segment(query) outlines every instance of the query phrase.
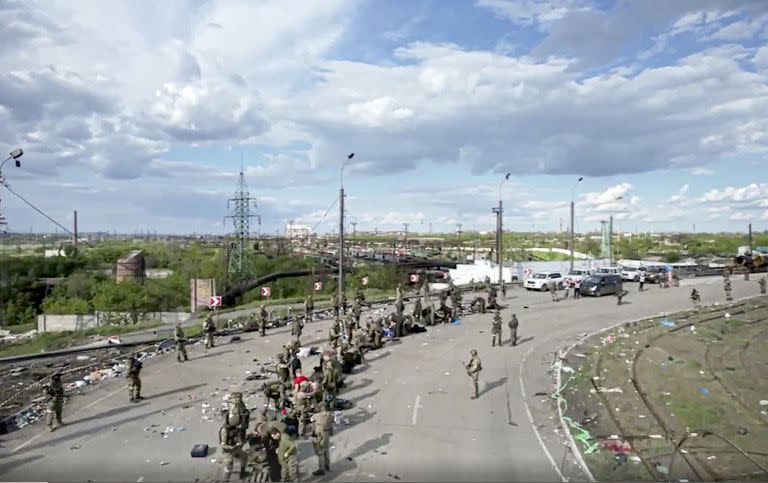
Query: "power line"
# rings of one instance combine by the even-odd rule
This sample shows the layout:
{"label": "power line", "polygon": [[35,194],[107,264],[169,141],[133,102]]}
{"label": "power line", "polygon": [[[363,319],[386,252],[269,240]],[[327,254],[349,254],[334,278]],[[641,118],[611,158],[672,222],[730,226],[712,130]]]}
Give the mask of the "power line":
{"label": "power line", "polygon": [[[2,182],[3,186],[9,191],[29,206],[47,219],[66,232],[74,237],[74,233],[51,217],[40,209],[35,206],[21,195],[13,190],[6,182]],[[82,242],[85,244],[91,246],[88,242]]]}
{"label": "power line", "polygon": [[328,208],[317,223],[314,225],[310,231],[311,233],[314,232],[317,227],[325,218],[338,201],[339,200],[339,196],[336,197],[336,198]]}

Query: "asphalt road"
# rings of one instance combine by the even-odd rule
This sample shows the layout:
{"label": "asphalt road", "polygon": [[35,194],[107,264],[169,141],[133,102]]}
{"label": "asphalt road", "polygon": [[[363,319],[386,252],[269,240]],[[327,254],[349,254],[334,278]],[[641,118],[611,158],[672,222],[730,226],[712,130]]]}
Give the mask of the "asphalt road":
{"label": "asphalt road", "polygon": [[[688,308],[691,283],[701,291],[703,303],[725,302],[721,281],[708,279],[685,280],[681,288],[663,289],[652,285],[647,292],[637,294],[635,285],[625,285],[631,291],[620,308],[613,297],[552,302],[548,293],[532,293],[516,287],[503,301],[504,339],[508,344],[506,322],[512,311],[518,313],[520,346],[491,347],[490,314],[465,316],[459,325],[434,326],[427,333],[411,335],[368,355],[369,366],[359,366],[348,378],[349,388],[340,396],[354,400],[357,407],[344,412],[332,440],[332,475],[318,478],[311,475],[317,464],[310,442],[300,441],[300,479],[318,481],[485,481],[558,481],[562,471],[573,480],[579,480],[574,464],[556,430],[557,421],[548,398],[535,395],[552,391],[550,368],[554,352],[573,343],[578,335],[623,322]],[[72,399],[63,412],[67,426],[49,434],[40,424],[5,436],[0,443],[0,479],[4,481],[212,481],[222,474],[217,434],[220,421],[202,421],[202,403],[219,406],[225,392],[255,388],[258,382],[244,382],[246,372],[276,354],[289,335],[284,327],[265,337],[244,333],[242,343],[228,343],[228,338],[219,338],[217,347],[205,353],[200,346],[190,348],[190,361],[179,365],[172,354],[149,359],[142,374],[144,402],[130,404],[124,379],[109,380]],[[476,347],[483,362],[480,399],[470,400],[471,382],[462,365]],[[316,321],[304,328],[305,346],[314,338],[326,339],[328,321]],[[758,294],[758,283],[733,279],[734,296],[740,298]],[[204,459],[192,459],[188,453],[195,443],[210,443],[214,454]],[[162,436],[167,425],[185,429]],[[253,409],[261,399],[245,400]]]}

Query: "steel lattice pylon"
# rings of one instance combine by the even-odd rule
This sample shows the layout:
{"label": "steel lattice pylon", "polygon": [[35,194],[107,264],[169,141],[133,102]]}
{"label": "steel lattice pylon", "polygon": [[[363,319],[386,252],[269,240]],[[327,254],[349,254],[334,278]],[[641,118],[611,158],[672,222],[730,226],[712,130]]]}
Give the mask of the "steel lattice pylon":
{"label": "steel lattice pylon", "polygon": [[228,278],[232,281],[247,278],[255,275],[253,272],[252,251],[248,245],[250,233],[250,218],[256,218],[261,226],[261,219],[259,215],[251,213],[251,204],[253,200],[253,208],[257,207],[255,199],[250,197],[243,171],[241,170],[234,198],[228,200],[227,205],[232,214],[224,217],[232,219],[234,230],[229,248],[228,267]]}

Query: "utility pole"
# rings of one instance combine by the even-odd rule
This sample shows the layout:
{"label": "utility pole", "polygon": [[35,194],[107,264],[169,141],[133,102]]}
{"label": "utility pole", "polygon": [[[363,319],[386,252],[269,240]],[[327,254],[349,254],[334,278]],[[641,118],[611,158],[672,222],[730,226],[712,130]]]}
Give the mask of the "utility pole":
{"label": "utility pole", "polygon": [[748,226],[748,240],[749,250],[750,256],[752,253],[753,246],[752,229],[752,225],[751,222]]}
{"label": "utility pole", "polygon": [[408,249],[408,229],[409,223],[403,223],[404,229],[404,249],[407,255]]}
{"label": "utility pole", "polygon": [[462,232],[462,224],[457,224],[457,235],[459,247],[459,255],[461,259],[463,253],[462,246],[462,242],[461,238]]}
{"label": "utility pole", "polygon": [[295,220],[291,219],[292,220],[288,220],[289,250],[292,254],[293,248],[293,225]]}
{"label": "utility pole", "polygon": [[613,240],[613,215],[610,215],[609,222],[609,235],[608,239],[609,243],[609,256],[610,266],[614,266]]}
{"label": "utility pole", "polygon": [[354,157],[355,153],[351,153],[347,155],[347,159],[341,167],[340,172],[340,199],[339,241],[339,255],[338,260],[339,264],[338,271],[338,279],[339,277],[338,286],[339,286],[338,295],[339,300],[341,300],[344,294],[344,273],[343,269],[344,261],[344,199],[343,176],[343,172],[344,168],[351,160]]}
{"label": "utility pole", "polygon": [[352,247],[354,246],[356,242],[355,237],[356,239],[356,226],[357,222],[353,221],[350,224],[352,225],[353,231],[353,238],[349,245],[351,245],[349,250],[352,251]]}
{"label": "utility pole", "polygon": [[574,266],[574,247],[575,213],[575,193],[577,186],[583,179],[583,177],[579,177],[573,187],[570,208],[570,270],[573,270]]}
{"label": "utility pole", "polygon": [[502,190],[504,182],[509,180],[511,173],[507,173],[505,177],[501,182],[499,188],[499,199],[497,208],[492,208],[492,212],[497,214],[496,246],[496,254],[498,266],[498,282],[500,286],[503,282],[503,272],[502,267],[503,259],[502,255],[503,247],[502,249],[503,241],[503,213]]}
{"label": "utility pole", "polygon": [[77,248],[78,242],[78,223],[77,210],[74,210],[73,221],[73,244],[75,248]]}

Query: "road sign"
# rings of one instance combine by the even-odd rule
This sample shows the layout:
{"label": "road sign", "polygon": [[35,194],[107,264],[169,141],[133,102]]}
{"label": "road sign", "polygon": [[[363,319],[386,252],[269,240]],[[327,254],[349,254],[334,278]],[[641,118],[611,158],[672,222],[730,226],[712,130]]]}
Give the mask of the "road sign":
{"label": "road sign", "polygon": [[532,271],[530,268],[525,268],[524,271],[524,275],[527,276],[531,275]]}
{"label": "road sign", "polygon": [[262,297],[270,297],[271,295],[271,288],[269,287],[262,287],[260,291]]}
{"label": "road sign", "polygon": [[319,282],[314,282],[313,287],[315,291],[319,291],[322,290],[322,282],[321,282],[317,281]]}
{"label": "road sign", "polygon": [[220,307],[222,304],[222,296],[211,296],[209,302],[209,307]]}
{"label": "road sign", "polygon": [[419,280],[419,275],[417,274],[411,274],[410,277],[410,281],[414,283],[417,283]]}
{"label": "road sign", "polygon": [[368,284],[369,280],[367,276],[364,276],[361,281],[364,286]]}
{"label": "road sign", "polygon": [[121,344],[121,342],[118,336],[111,336],[107,338],[107,343],[111,345],[114,344]]}

